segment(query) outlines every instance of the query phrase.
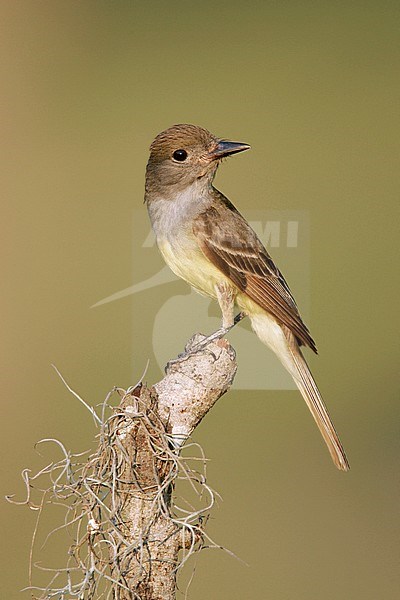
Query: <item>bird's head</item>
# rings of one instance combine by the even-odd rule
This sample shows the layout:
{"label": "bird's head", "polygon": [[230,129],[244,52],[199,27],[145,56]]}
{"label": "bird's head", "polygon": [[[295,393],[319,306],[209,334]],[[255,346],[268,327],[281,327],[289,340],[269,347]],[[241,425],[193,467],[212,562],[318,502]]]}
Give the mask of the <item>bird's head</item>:
{"label": "bird's head", "polygon": [[204,180],[205,183],[212,182],[219,164],[222,158],[251,148],[248,144],[221,139],[215,136],[205,129],[194,125],[186,124],[177,124],[157,135],[150,148],[150,155],[146,171],[146,191],[160,192],[166,188],[173,187],[177,192],[191,185],[197,180]]}

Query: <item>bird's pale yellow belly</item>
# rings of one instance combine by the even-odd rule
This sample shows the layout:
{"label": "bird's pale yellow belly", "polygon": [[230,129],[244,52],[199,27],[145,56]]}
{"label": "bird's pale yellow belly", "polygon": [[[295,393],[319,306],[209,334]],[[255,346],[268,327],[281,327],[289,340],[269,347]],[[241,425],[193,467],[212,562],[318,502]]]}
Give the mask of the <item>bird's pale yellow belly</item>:
{"label": "bird's pale yellow belly", "polygon": [[173,246],[168,240],[158,241],[159,248],[167,264],[175,274],[183,279],[188,283],[197,291],[202,294],[209,296],[215,299],[216,297],[215,285],[225,282],[234,288],[233,285],[223,273],[208,260],[197,245],[195,241],[190,240],[185,237],[186,239],[178,241],[174,239]]}

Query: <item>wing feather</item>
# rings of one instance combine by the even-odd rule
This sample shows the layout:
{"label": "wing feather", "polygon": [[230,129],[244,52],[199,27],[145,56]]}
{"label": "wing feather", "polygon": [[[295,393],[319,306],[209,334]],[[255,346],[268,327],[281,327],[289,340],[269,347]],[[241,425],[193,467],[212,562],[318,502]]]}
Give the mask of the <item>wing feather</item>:
{"label": "wing feather", "polygon": [[308,346],[316,352],[316,346],[306,326],[302,321],[294,299],[284,278],[253,230],[231,203],[221,194],[215,190],[218,196],[212,207],[203,212],[194,220],[193,231],[201,249],[211,262],[243,292],[257,304],[276,318],[278,322],[288,327],[293,333],[301,344]]}

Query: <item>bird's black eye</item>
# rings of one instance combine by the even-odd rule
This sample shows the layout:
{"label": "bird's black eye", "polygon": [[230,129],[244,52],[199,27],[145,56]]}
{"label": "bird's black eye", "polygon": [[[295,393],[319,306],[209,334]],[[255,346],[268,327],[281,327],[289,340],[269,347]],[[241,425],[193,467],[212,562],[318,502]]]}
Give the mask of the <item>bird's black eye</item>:
{"label": "bird's black eye", "polygon": [[187,157],[187,153],[186,150],[182,149],[177,149],[179,150],[174,151],[173,156],[174,160],[181,162],[185,161]]}

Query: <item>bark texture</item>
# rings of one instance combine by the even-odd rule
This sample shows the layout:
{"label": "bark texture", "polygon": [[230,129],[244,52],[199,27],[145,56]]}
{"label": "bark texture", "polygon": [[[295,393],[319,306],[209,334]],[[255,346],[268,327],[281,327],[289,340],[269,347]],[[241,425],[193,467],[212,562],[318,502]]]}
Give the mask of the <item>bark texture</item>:
{"label": "bark texture", "polygon": [[[116,529],[112,546],[117,560],[110,556],[112,567],[112,578],[123,584],[115,587],[114,597],[123,600],[133,598],[143,600],[174,600],[176,596],[176,572],[180,562],[179,552],[184,548],[194,548],[201,540],[201,530],[180,520],[174,515],[173,496],[174,483],[179,471],[179,456],[180,448],[206,414],[231,385],[237,369],[235,353],[226,340],[219,340],[210,344],[200,352],[169,363],[165,377],[150,389],[143,385],[138,386],[125,394],[121,401],[115,450],[118,464],[123,465],[118,475],[119,484],[118,493],[123,503],[120,512],[124,529]],[[204,337],[197,333],[186,346],[187,351]],[[121,552],[121,544],[125,544],[126,550]]]}

